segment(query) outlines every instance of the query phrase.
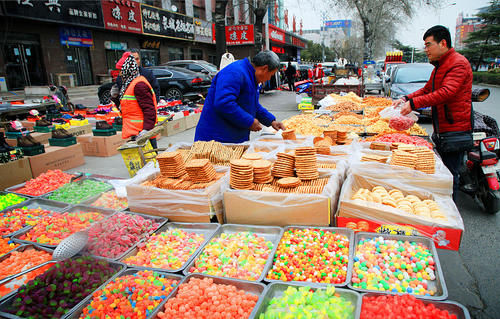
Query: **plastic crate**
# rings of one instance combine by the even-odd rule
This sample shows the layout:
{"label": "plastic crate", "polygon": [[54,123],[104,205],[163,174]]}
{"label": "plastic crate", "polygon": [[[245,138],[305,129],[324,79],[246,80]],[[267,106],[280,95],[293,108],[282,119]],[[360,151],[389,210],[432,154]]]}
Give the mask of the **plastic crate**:
{"label": "plastic crate", "polygon": [[62,139],[50,138],[49,139],[49,145],[52,146],[58,146],[65,147],[70,146],[76,144],[76,137],[72,136],[72,137]]}
{"label": "plastic crate", "polygon": [[63,115],[60,113],[47,113],[46,116],[46,120],[50,121],[57,118],[59,118]]}
{"label": "plastic crate", "polygon": [[9,131],[5,132],[5,137],[11,139],[17,139],[19,137],[29,135],[30,133],[29,131],[19,132],[7,132]]}
{"label": "plastic crate", "polygon": [[45,149],[43,143],[42,145],[38,145],[30,147],[20,147],[25,156],[33,156],[45,153]]}
{"label": "plastic crate", "polygon": [[117,134],[117,133],[116,129],[112,129],[104,130],[93,129],[92,131],[94,136],[112,136]]}
{"label": "plastic crate", "polygon": [[55,129],[56,128],[52,125],[53,126],[34,126],[34,131],[37,132],[45,133],[49,133]]}
{"label": "plastic crate", "polygon": [[113,128],[117,131],[122,131],[122,125],[117,125],[113,124]]}

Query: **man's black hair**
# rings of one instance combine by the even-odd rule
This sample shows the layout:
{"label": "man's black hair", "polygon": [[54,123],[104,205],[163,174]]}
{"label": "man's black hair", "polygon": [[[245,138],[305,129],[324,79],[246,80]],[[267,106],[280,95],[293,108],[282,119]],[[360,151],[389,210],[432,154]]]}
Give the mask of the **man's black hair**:
{"label": "man's black hair", "polygon": [[129,52],[132,53],[140,53],[140,50],[136,48],[130,48],[126,50]]}
{"label": "man's black hair", "polygon": [[444,39],[446,42],[447,47],[450,48],[452,47],[451,39],[451,35],[450,34],[449,29],[441,25],[437,25],[428,29],[425,33],[423,37],[424,42],[426,38],[430,36],[433,36],[434,40],[438,43],[442,40]]}

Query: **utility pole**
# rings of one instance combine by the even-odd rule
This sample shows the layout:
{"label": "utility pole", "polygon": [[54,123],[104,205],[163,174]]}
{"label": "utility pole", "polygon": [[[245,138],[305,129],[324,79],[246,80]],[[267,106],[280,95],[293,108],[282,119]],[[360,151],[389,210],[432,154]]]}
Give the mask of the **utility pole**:
{"label": "utility pole", "polygon": [[226,53],[226,43],[225,26],[226,8],[229,0],[216,0],[215,9],[215,16],[216,42],[216,53],[217,65],[220,65],[221,58],[224,53]]}

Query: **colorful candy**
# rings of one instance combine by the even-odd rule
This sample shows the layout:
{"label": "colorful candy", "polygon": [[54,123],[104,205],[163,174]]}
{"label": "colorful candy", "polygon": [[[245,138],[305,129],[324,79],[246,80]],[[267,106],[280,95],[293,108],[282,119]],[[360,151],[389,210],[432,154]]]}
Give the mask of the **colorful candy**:
{"label": "colorful candy", "polygon": [[60,170],[49,170],[35,178],[30,180],[25,183],[24,187],[17,190],[15,192],[28,195],[35,196],[39,196],[45,194],[54,190],[65,184],[69,183],[74,175],[69,174],[65,173]]}
{"label": "colorful candy", "polygon": [[4,255],[6,253],[19,246],[20,245],[15,243],[9,238],[0,238],[0,257]]}
{"label": "colorful candy", "polygon": [[338,284],[346,282],[347,268],[349,260],[349,239],[345,236],[333,232],[311,228],[309,229],[292,229],[285,232],[279,244],[275,254],[273,266],[268,273],[267,278],[272,280],[293,281],[301,281]]}
{"label": "colorful candy", "polygon": [[27,207],[23,207],[7,211],[1,214],[0,215],[0,235],[3,236],[9,235],[27,226],[33,226],[43,217],[52,214],[53,212],[48,210],[44,210],[40,208],[34,209],[28,209]]}
{"label": "colorful candy", "polygon": [[21,276],[16,277],[10,280],[4,284],[0,286],[0,297],[6,296],[8,294],[18,289],[23,285],[27,283],[39,275],[43,274],[46,271],[51,268],[55,264],[49,264],[31,271]]}
{"label": "colorful candy", "polygon": [[164,275],[150,271],[141,271],[131,275],[121,276],[107,284],[105,288],[95,292],[89,305],[84,308],[80,318],[84,319],[99,318],[131,318],[144,319],[151,314],[154,309],[163,301],[178,284],[178,280],[174,279],[168,279]]}
{"label": "colorful candy", "polygon": [[109,189],[110,185],[106,183],[94,180],[88,179],[84,179],[86,180],[70,183],[65,185],[54,191],[53,193],[49,195],[49,199],[72,204],[77,204],[98,194]]}
{"label": "colorful candy", "polygon": [[212,239],[207,245],[189,272],[195,272],[218,276],[229,277],[248,280],[258,280],[262,273],[267,259],[273,248],[273,243],[265,240],[265,238],[251,232],[240,232],[230,234],[226,233],[222,233],[219,237]]}
{"label": "colorful candy", "polygon": [[119,256],[125,252],[136,243],[149,235],[149,233],[157,229],[160,225],[153,219],[145,218],[139,215],[132,214],[128,214],[120,212],[111,216],[110,218],[92,227],[89,231],[89,237],[88,250],[91,254],[104,257],[115,258]]}
{"label": "colorful candy", "polygon": [[138,245],[138,251],[136,255],[129,257],[122,262],[127,264],[153,268],[172,269],[180,269],[200,246],[206,237],[202,234],[198,234],[191,232],[187,232],[180,229],[171,229],[159,234],[154,234],[146,241]]}
{"label": "colorful candy", "polygon": [[433,295],[437,292],[434,285],[436,277],[435,272],[435,262],[432,254],[428,247],[420,243],[405,241],[389,240],[382,237],[378,237],[370,239],[364,239],[360,240],[356,248],[352,278],[352,286],[358,288],[370,290],[410,293],[417,295]]}
{"label": "colorful candy", "polygon": [[318,318],[341,319],[354,318],[354,314],[355,306],[348,300],[336,293],[334,286],[329,286],[325,289],[317,289],[315,291],[308,287],[294,287],[290,286],[284,291],[282,296],[271,299],[264,313],[260,314],[259,319],[268,319],[281,318],[285,319],[300,318]]}
{"label": "colorful candy", "polygon": [[127,198],[121,198],[117,196],[115,191],[114,190],[112,191],[106,192],[101,195],[98,199],[91,204],[92,206],[108,208],[109,209],[120,210],[125,209],[128,207],[128,203]]}
{"label": "colorful candy", "polygon": [[433,148],[432,144],[425,140],[425,139],[415,136],[411,136],[406,134],[396,133],[392,133],[390,134],[386,134],[376,137],[375,140],[381,142],[397,143],[412,144],[418,146],[425,146],[432,150]]}
{"label": "colorful candy", "polygon": [[32,268],[38,265],[51,260],[53,255],[45,251],[33,248],[29,248],[22,251],[13,251],[7,258],[0,262],[0,279],[3,278],[14,275],[24,270]]}
{"label": "colorful candy", "polygon": [[434,319],[438,318],[443,319],[457,319],[457,315],[451,314],[445,310],[441,310],[431,303],[427,304],[411,295],[406,294],[402,295],[385,295],[366,297],[368,296],[363,297],[360,319],[409,319],[413,318],[430,319]]}
{"label": "colorful candy", "polygon": [[83,230],[90,226],[94,222],[102,220],[105,217],[101,214],[96,212],[70,212],[62,213],[54,212],[52,216],[47,216],[38,221],[36,225],[26,233],[18,237],[23,240],[34,242],[41,244],[56,245],[60,243],[65,238],[76,232]]}
{"label": "colorful candy", "polygon": [[7,307],[7,312],[25,318],[59,318],[89,295],[118,271],[106,261],[102,260],[98,260],[90,257],[79,257],[60,262],[54,265],[48,270],[25,285],[19,288],[17,295],[15,296],[11,305]]}
{"label": "colorful candy", "polygon": [[6,193],[8,194],[0,195],[0,210],[4,210],[8,207],[18,204],[26,200],[27,200],[27,198],[19,196],[15,194],[10,193]]}
{"label": "colorful candy", "polygon": [[201,279],[195,278],[191,278],[189,282],[181,284],[178,289],[176,296],[170,299],[166,302],[164,311],[157,314],[158,318],[163,319],[188,319],[197,318],[218,319],[216,318],[241,319],[248,318],[256,304],[259,296],[247,293],[243,290],[238,290],[235,286],[231,285],[215,284],[211,278],[205,278]]}

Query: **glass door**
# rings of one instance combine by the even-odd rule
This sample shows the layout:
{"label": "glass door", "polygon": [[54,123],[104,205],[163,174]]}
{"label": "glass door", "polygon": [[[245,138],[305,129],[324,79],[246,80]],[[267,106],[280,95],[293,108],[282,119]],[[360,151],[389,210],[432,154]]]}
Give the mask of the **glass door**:
{"label": "glass door", "polygon": [[64,47],[65,54],[66,58],[65,59],[68,73],[74,73],[76,76],[76,85],[80,86],[89,85],[93,84],[93,79],[91,66],[90,61],[90,54],[88,48],[72,47]]}
{"label": "glass door", "polygon": [[22,43],[7,43],[4,47],[5,70],[7,77],[7,82],[9,90],[22,89],[26,86],[38,86],[46,84],[44,70],[41,61],[40,46],[36,44]]}

